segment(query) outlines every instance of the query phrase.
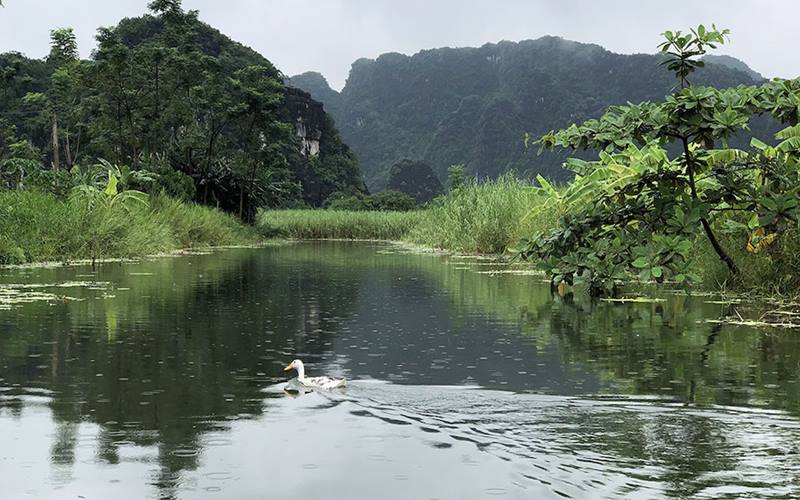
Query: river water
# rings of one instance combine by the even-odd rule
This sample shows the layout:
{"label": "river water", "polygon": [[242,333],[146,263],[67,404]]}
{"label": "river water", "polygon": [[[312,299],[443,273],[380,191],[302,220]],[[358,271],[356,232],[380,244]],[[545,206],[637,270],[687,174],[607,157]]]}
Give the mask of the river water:
{"label": "river water", "polygon": [[[656,300],[624,303],[591,301],[581,294],[554,298],[542,278],[515,267],[475,258],[416,254],[388,244],[356,242],[310,242],[255,249],[237,249],[100,266],[95,273],[87,266],[0,270],[0,499],[278,498],[387,499],[569,498],[800,498],[800,330],[739,326],[713,322],[722,317],[747,313],[747,306],[703,296],[665,293]],[[309,373],[348,377],[347,390],[294,396],[282,391],[288,376],[281,369],[293,358],[302,358]]]}

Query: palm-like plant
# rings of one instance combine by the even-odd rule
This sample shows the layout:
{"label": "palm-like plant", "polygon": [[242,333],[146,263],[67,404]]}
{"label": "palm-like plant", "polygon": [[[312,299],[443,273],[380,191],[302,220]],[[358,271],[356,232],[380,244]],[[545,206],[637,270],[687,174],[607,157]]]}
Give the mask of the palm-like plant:
{"label": "palm-like plant", "polygon": [[92,267],[95,268],[97,260],[101,255],[108,238],[115,238],[113,228],[120,217],[128,217],[136,207],[148,207],[148,197],[145,193],[134,190],[126,190],[122,191],[118,190],[119,181],[113,170],[109,170],[105,188],[101,189],[92,183],[80,184],[73,188],[70,199],[81,215],[82,226],[86,226],[91,232],[91,238],[87,239],[88,250],[92,260]]}

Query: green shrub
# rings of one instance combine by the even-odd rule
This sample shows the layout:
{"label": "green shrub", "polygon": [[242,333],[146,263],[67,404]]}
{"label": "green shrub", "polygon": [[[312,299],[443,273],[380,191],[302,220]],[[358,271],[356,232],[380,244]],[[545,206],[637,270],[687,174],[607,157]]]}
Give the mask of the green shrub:
{"label": "green shrub", "polygon": [[365,201],[370,210],[389,211],[407,211],[417,209],[417,204],[413,197],[405,193],[397,191],[384,191],[367,197]]}
{"label": "green shrub", "polygon": [[326,208],[331,210],[342,211],[361,211],[368,210],[368,206],[363,196],[352,195],[348,196],[338,196],[326,203]]}
{"label": "green shrub", "polygon": [[336,193],[327,199],[325,204],[325,208],[333,210],[346,211],[407,211],[417,209],[417,204],[413,197],[398,191],[384,191],[373,195],[353,194]]}
{"label": "green shrub", "polygon": [[178,248],[246,244],[255,243],[258,239],[255,231],[249,226],[244,225],[235,217],[219,210],[191,203],[187,203],[162,195],[152,197],[150,203],[155,219],[169,228]]}
{"label": "green shrub", "polygon": [[302,239],[364,239],[401,240],[421,218],[422,212],[415,211],[405,212],[371,211],[346,211],[330,210],[260,210],[256,219],[256,227],[261,234],[267,237],[278,237]]}
{"label": "green shrub", "polygon": [[716,255],[706,239],[698,239],[691,253],[695,258],[694,266],[702,278],[703,284],[709,288],[718,288],[736,290],[751,290],[760,294],[796,297],[800,294],[800,229],[795,225],[780,236],[774,244],[756,253],[748,252],[746,248],[748,239],[747,234],[722,234],[720,239],[741,271],[733,277],[726,266]]}
{"label": "green shrub", "polygon": [[163,167],[152,170],[158,176],[150,186],[134,187],[134,189],[141,189],[153,195],[163,194],[181,201],[190,201],[195,199],[196,193],[195,181],[189,176],[170,167]]}
{"label": "green shrub", "polygon": [[6,236],[0,236],[0,265],[15,264],[21,264],[25,262],[25,254],[23,250],[12,242]]}

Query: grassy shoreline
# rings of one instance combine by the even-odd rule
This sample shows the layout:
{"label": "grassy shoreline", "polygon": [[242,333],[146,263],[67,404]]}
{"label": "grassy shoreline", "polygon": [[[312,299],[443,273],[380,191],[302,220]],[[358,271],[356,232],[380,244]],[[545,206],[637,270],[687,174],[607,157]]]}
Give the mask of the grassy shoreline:
{"label": "grassy shoreline", "polygon": [[[397,241],[433,250],[465,254],[498,255],[514,251],[522,239],[555,228],[560,218],[572,210],[560,198],[546,194],[529,183],[509,176],[494,181],[462,187],[437,200],[428,208],[414,212],[356,212],[321,210],[262,211],[257,215],[256,228],[264,237],[278,236],[296,239],[363,239]],[[783,235],[773,249],[756,254],[746,252],[747,242],[740,237],[721,236],[722,242],[739,265],[741,271],[738,276],[731,276],[705,239],[699,239],[694,246],[695,269],[702,278],[700,289],[756,294],[760,296],[797,300],[800,296],[800,231],[795,227]]]}
{"label": "grassy shoreline", "polygon": [[233,217],[218,210],[183,202],[162,196],[151,197],[145,202],[123,206],[119,204],[100,207],[57,198],[51,194],[28,191],[1,191],[0,196],[0,265],[14,265],[49,262],[92,261],[133,258],[172,253],[181,250],[213,247],[217,246],[254,244],[262,239],[253,228],[243,224]]}
{"label": "grassy shoreline", "polygon": [[[132,259],[202,248],[251,245],[271,239],[335,239],[396,241],[423,249],[463,254],[500,255],[514,251],[521,239],[554,228],[562,215],[569,213],[570,208],[527,182],[509,176],[494,181],[465,186],[439,199],[426,209],[408,212],[315,210],[263,210],[258,213],[255,226],[247,226],[234,217],[215,209],[183,202],[162,196],[150,197],[147,203],[90,214],[86,206],[45,193],[22,191],[0,191],[0,266]],[[800,231],[795,227],[783,235],[771,251],[754,254],[745,251],[746,241],[723,235],[722,242],[743,271],[736,277],[731,276],[704,240],[698,240],[693,251],[696,269],[703,279],[702,289],[754,294],[797,300],[800,294]]]}

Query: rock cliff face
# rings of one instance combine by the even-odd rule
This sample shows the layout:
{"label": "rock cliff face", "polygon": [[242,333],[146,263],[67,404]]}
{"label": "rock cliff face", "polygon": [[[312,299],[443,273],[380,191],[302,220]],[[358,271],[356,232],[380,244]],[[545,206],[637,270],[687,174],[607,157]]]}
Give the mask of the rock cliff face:
{"label": "rock cliff face", "polygon": [[[280,114],[283,121],[294,125],[296,136],[300,144],[300,154],[308,159],[320,155],[320,145],[323,138],[323,130],[325,123],[325,113],[322,104],[312,99],[309,94],[293,87],[286,87],[284,102]],[[332,140],[329,136],[324,140]]]}
{"label": "rock cliff face", "polygon": [[290,156],[290,165],[295,179],[302,184],[304,201],[311,206],[320,206],[327,197],[334,192],[365,192],[366,188],[363,182],[356,157],[342,141],[332,119],[326,112],[322,104],[312,98],[309,93],[287,85],[283,104],[279,111],[279,118],[282,122],[293,125],[297,144],[297,154]]}

